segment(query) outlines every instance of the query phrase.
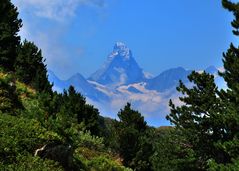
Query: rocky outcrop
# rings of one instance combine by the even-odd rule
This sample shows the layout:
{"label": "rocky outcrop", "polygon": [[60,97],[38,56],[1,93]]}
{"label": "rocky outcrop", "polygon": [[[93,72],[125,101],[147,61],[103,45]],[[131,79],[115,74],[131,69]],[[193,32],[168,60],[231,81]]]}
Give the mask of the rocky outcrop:
{"label": "rocky outcrop", "polygon": [[57,142],[54,142],[46,144],[40,148],[35,150],[34,156],[38,156],[44,159],[46,158],[52,160],[56,161],[57,162],[65,168],[65,170],[72,170],[73,160],[73,150],[71,146],[71,145],[64,144]]}

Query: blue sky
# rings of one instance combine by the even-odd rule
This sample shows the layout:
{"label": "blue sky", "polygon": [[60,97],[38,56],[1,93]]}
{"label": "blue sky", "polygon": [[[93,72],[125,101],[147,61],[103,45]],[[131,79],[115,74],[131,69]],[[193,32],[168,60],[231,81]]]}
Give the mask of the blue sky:
{"label": "blue sky", "polygon": [[127,44],[132,51],[135,58],[144,70],[153,74],[157,75],[164,70],[169,68],[181,66],[190,69],[203,69],[211,65],[222,66],[221,58],[224,51],[229,47],[229,43],[236,41],[231,32],[230,22],[232,18],[231,14],[222,8],[220,0],[216,1],[202,0],[151,0],[149,1],[143,0],[44,0],[13,0],[13,3],[19,8],[20,16],[23,20],[23,27],[20,33],[22,37],[35,42],[42,50],[49,69],[53,70],[59,77],[64,79],[78,72],[87,77],[99,68],[104,62],[107,56],[112,50],[113,46],[116,41],[121,41]]}

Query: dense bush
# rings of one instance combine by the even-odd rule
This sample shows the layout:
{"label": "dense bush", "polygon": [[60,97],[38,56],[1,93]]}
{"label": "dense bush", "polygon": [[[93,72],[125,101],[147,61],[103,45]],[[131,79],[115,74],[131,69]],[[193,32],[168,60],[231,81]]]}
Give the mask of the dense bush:
{"label": "dense bush", "polygon": [[0,170],[9,171],[64,171],[64,169],[57,163],[51,160],[47,160],[47,159],[44,160],[38,157],[34,157],[31,155],[18,155],[15,162],[11,164],[7,164],[5,165],[2,163],[0,163]]}
{"label": "dense bush", "polygon": [[149,158],[152,163],[152,170],[169,171],[167,170],[174,171],[195,170],[193,167],[194,165],[195,157],[193,151],[183,135],[173,127],[162,127],[157,129],[154,135],[154,139],[155,139],[153,146],[153,155]]}
{"label": "dense bush", "polygon": [[239,160],[237,159],[238,160],[233,159],[232,161],[233,162],[226,165],[224,164],[219,164],[217,163],[213,160],[209,160],[208,163],[209,169],[207,170],[212,171],[235,171],[239,170]]}
{"label": "dense bush", "polygon": [[29,154],[33,155],[35,150],[39,147],[48,142],[53,141],[61,141],[61,137],[55,133],[47,130],[41,126],[39,122],[35,120],[31,120],[23,118],[19,118],[14,116],[12,116],[5,114],[1,114],[0,117],[0,123],[1,127],[0,132],[0,162],[8,164],[14,163],[16,160],[18,155],[29,155]]}
{"label": "dense bush", "polygon": [[131,169],[123,167],[124,166],[121,166],[115,162],[105,157],[101,156],[99,157],[93,158],[93,159],[87,162],[87,169],[91,171],[132,171]]}
{"label": "dense bush", "polygon": [[5,74],[1,72],[0,75],[0,113],[8,112],[9,113],[12,115],[17,115],[18,109],[21,109],[22,107],[22,105],[18,97],[17,91],[16,90],[15,79],[13,75],[11,74]]}

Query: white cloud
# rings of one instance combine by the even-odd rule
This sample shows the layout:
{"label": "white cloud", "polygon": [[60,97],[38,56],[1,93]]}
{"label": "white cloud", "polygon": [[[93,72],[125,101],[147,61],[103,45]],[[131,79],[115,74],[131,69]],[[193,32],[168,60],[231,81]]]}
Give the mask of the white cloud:
{"label": "white cloud", "polygon": [[[134,109],[139,110],[147,119],[150,118],[164,118],[166,114],[170,113],[169,112],[168,101],[169,103],[169,98],[173,97],[175,91],[174,89],[163,93],[158,92],[154,90],[147,90],[145,87],[145,83],[134,83],[136,84],[131,84],[127,86],[122,86],[118,87],[117,92],[112,93],[110,96],[111,100],[109,106],[107,106],[109,111],[112,111],[109,113],[117,113],[120,109],[124,107],[125,103],[128,102],[132,103]],[[140,93],[136,93],[128,91],[130,87],[133,87],[138,90],[142,92]],[[106,109],[106,106],[103,107]]]}
{"label": "white cloud", "polygon": [[[78,58],[84,56],[84,46],[81,44],[72,44],[64,41],[64,37],[68,37],[71,33],[69,31],[73,23],[76,21],[74,17],[85,13],[80,11],[85,5],[89,10],[93,9],[94,11],[103,10],[105,9],[105,0],[12,0],[13,4],[18,7],[18,10],[20,14],[19,16],[23,21],[23,26],[20,31],[19,34],[22,40],[26,39],[35,43],[42,51],[43,55],[46,59],[46,63],[48,67],[53,70],[63,78],[67,77],[73,73],[78,72],[77,67]],[[61,68],[67,68],[67,72],[63,72]],[[77,39],[78,34],[74,36]],[[77,22],[81,22],[78,19]]]}
{"label": "white cloud", "polygon": [[87,6],[104,7],[105,5],[104,0],[13,0],[13,3],[21,10],[25,10],[32,14],[36,15],[36,16],[55,20],[60,21],[67,19],[70,17],[74,16],[79,6]]}

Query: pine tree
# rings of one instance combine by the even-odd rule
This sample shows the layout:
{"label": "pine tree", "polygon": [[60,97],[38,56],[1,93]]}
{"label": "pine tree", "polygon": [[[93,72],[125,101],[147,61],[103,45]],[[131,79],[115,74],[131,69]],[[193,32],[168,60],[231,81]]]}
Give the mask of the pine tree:
{"label": "pine tree", "polygon": [[[239,49],[232,44],[231,45],[227,52],[223,54],[223,62],[225,71],[218,74],[223,77],[227,84],[228,88],[227,90],[218,90],[217,86],[215,85],[213,76],[205,73],[200,74],[194,71],[189,77],[189,80],[195,84],[192,88],[188,88],[181,82],[177,90],[185,96],[179,98],[184,104],[181,106],[175,106],[170,100],[171,112],[167,117],[184,135],[186,138],[188,147],[192,149],[195,153],[194,164],[195,168],[192,170],[205,170],[210,168],[212,170],[238,170],[239,156],[239,134],[238,136],[239,128],[239,106],[238,108],[239,100]],[[234,29],[233,34],[238,37],[239,33],[239,3],[233,3],[227,0],[223,0],[222,3],[224,7],[233,13],[235,18],[231,24]]]}
{"label": "pine tree", "polygon": [[76,91],[73,86],[70,86],[68,90],[69,91],[64,91],[62,99],[63,99],[62,102],[60,112],[63,114],[67,115],[67,116],[75,119],[76,121],[77,119],[78,124],[83,124],[86,130],[88,130],[94,135],[98,135],[99,127],[99,114],[98,110],[93,107],[93,106],[86,104],[86,100],[85,99],[80,93],[76,92]]}
{"label": "pine tree", "polygon": [[52,93],[52,85],[49,83],[48,78],[46,65],[44,64],[45,60],[44,60],[41,52],[35,44],[26,40],[24,40],[19,49],[19,52],[15,62],[15,66],[16,74],[17,76],[20,81],[31,86],[35,89],[40,92],[43,92]]}
{"label": "pine tree", "polygon": [[191,88],[187,88],[180,80],[180,84],[177,90],[185,96],[179,98],[185,104],[181,106],[175,106],[170,99],[171,113],[167,117],[176,127],[178,129],[182,131],[187,141],[187,146],[192,149],[195,153],[194,170],[202,170],[206,169],[208,159],[213,159],[221,163],[228,162],[228,155],[224,153],[225,152],[214,145],[222,140],[223,140],[226,135],[224,131],[224,126],[223,119],[224,121],[223,109],[224,109],[221,101],[218,97],[219,92],[214,82],[214,76],[206,73],[198,73],[194,71],[188,78],[195,85]]}
{"label": "pine tree", "polygon": [[20,37],[17,35],[21,26],[21,22],[22,22],[19,18],[18,20],[18,15],[17,8],[12,4],[10,0],[1,0],[0,5],[0,67],[4,68],[4,70],[9,71],[13,71],[14,69],[14,65],[15,59],[17,55],[17,49],[20,43]]}
{"label": "pine tree", "polygon": [[[222,91],[221,97],[229,102],[234,104],[236,108],[237,112],[239,112],[239,108],[237,105],[239,102],[239,48],[237,48],[231,43],[229,48],[226,53],[223,53],[223,62],[225,71],[219,73],[224,79],[226,82],[228,87],[227,91]],[[231,23],[232,27],[234,28],[233,33],[235,36],[239,36],[239,3],[236,4],[231,2],[227,0],[223,0],[222,2],[223,6],[234,14],[235,18]]]}
{"label": "pine tree", "polygon": [[138,164],[137,162],[141,159],[139,158],[135,158],[138,157],[137,154],[142,149],[140,148],[141,144],[140,139],[146,130],[147,128],[146,122],[144,121],[144,117],[137,111],[131,109],[131,104],[127,103],[123,110],[122,108],[118,114],[118,116],[120,120],[119,122],[116,122],[116,130],[118,134],[119,150],[119,152],[123,160],[124,165],[136,169],[136,168]]}

